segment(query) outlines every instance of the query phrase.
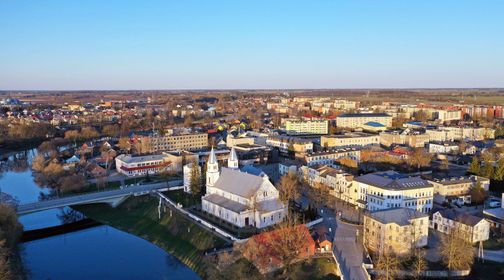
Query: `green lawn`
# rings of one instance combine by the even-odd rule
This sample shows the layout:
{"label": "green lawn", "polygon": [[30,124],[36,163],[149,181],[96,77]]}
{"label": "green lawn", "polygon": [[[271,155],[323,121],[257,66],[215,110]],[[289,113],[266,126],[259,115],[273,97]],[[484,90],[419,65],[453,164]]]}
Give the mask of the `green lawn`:
{"label": "green lawn", "polygon": [[162,193],[164,194],[169,198],[176,203],[178,203],[182,204],[184,208],[190,207],[192,206],[201,204],[201,198],[196,196],[193,196],[184,192],[185,191],[181,189],[181,190],[170,191]]}
{"label": "green lawn", "polygon": [[336,274],[336,265],[333,259],[329,258],[315,258],[294,264],[287,273],[286,275],[282,275],[282,272],[280,271],[274,274],[272,278],[277,279],[290,279],[294,280],[313,279],[340,279]]}
{"label": "green lawn", "polygon": [[194,270],[200,275],[205,276],[206,270],[206,265],[203,261],[203,253],[211,248],[224,246],[227,242],[209,231],[200,227],[181,215],[176,211],[172,211],[172,216],[170,216],[170,211],[167,207],[167,213],[164,213],[160,221],[158,218],[158,200],[147,196],[142,197],[131,198],[115,209],[103,204],[92,205],[76,206],[75,208],[91,218],[111,226],[130,233],[145,239],[155,244],[169,253],[173,255]]}

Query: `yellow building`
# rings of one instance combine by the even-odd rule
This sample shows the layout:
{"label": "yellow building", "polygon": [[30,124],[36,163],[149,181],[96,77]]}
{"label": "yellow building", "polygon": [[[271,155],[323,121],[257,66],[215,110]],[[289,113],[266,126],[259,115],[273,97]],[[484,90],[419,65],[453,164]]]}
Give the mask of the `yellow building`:
{"label": "yellow building", "polygon": [[364,245],[369,251],[377,253],[388,252],[393,252],[397,254],[408,254],[412,249],[426,246],[428,242],[428,234],[429,220],[428,215],[408,208],[395,208],[391,209],[383,210],[367,213],[364,217],[364,227],[363,237]]}

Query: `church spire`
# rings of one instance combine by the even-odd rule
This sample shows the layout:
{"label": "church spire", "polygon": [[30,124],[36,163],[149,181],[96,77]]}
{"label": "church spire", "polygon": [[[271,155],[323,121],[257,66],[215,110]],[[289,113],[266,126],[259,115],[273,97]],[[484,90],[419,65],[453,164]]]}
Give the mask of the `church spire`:
{"label": "church spire", "polygon": [[213,186],[219,177],[219,168],[217,158],[214,150],[212,146],[212,148],[207,162],[206,175],[206,186],[209,187]]}
{"label": "church spire", "polygon": [[232,147],[229,158],[228,159],[228,168],[234,169],[238,169],[239,165],[239,161],[234,147]]}

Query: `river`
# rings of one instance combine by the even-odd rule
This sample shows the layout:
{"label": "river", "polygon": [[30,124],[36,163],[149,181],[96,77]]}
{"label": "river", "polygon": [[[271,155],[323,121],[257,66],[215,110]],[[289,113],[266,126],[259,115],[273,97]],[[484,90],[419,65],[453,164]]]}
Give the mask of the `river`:
{"label": "river", "polygon": [[[29,274],[29,279],[174,279],[200,279],[196,273],[177,259],[160,248],[141,238],[105,225],[21,244],[23,262]],[[31,158],[36,154],[35,150],[29,150],[10,157],[0,163],[0,191],[15,197],[20,203],[37,201],[41,195],[50,193],[49,189],[40,187],[35,183],[30,167]],[[39,212],[19,217],[20,221],[26,230],[41,228],[63,224],[82,215],[69,208],[63,208]]]}

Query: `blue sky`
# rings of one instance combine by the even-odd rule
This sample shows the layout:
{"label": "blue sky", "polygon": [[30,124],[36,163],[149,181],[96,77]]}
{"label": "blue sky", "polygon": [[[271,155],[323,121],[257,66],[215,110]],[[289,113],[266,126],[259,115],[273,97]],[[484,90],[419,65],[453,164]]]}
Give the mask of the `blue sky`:
{"label": "blue sky", "polygon": [[0,89],[148,89],[323,88],[498,87],[504,87],[504,1],[498,0],[471,1],[459,0],[371,0],[367,1],[351,0],[262,1],[258,0],[211,1],[205,0],[147,1],[49,1],[0,0]]}

